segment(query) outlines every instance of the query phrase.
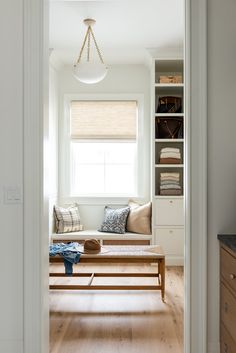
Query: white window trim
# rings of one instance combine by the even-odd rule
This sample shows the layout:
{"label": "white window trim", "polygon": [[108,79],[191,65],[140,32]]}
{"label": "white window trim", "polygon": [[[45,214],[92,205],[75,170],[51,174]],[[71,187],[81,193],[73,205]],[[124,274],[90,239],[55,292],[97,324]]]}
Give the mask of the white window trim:
{"label": "white window trim", "polygon": [[[106,204],[109,199],[109,203],[127,203],[129,198],[133,197],[143,200],[145,192],[144,185],[144,170],[142,167],[142,162],[146,158],[144,148],[142,148],[142,141],[144,141],[144,94],[105,94],[68,94],[64,95],[64,108],[59,121],[59,198],[62,203],[79,202],[85,204]],[[72,100],[86,100],[90,101],[97,100],[133,100],[137,101],[138,107],[137,138],[136,137],[137,145],[137,162],[136,171],[138,176],[136,180],[137,182],[136,188],[138,193],[134,195],[114,196],[105,195],[103,196],[70,196],[70,140],[71,142],[70,133],[70,105]]]}

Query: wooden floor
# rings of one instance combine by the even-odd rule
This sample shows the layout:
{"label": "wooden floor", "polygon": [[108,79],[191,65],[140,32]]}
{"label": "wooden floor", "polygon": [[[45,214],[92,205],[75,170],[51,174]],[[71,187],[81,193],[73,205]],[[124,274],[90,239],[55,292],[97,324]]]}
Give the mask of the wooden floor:
{"label": "wooden floor", "polygon": [[[50,353],[177,353],[183,353],[183,267],[166,267],[166,302],[162,303],[160,291],[50,291]],[[97,278],[97,282],[116,283],[120,281],[125,284],[146,283],[153,283],[154,279],[150,278],[136,279],[122,278],[114,279]],[[109,270],[129,272],[150,270],[144,264],[134,266],[113,266],[109,266]],[[97,266],[79,264],[81,270],[85,272],[93,269],[98,270]],[[79,281],[85,284],[88,279],[84,278],[74,278],[73,281]],[[60,272],[62,265],[52,265],[54,270]],[[108,266],[99,266],[99,272],[103,268],[108,271]],[[151,266],[151,270],[156,271],[155,266]],[[51,279],[56,284],[59,279]],[[63,279],[68,282],[73,279]]]}

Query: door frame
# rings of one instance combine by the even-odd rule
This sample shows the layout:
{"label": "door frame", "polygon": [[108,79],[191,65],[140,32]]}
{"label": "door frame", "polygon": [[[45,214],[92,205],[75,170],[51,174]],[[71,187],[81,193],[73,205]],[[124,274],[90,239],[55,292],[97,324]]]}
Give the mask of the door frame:
{"label": "door frame", "polygon": [[[47,142],[48,124],[48,27],[48,19],[49,7],[48,0],[23,0],[24,8],[24,124],[24,261],[24,353],[44,353],[49,352],[49,316],[48,293],[48,219],[47,180],[48,170],[46,157],[44,153]],[[186,112],[187,119],[186,136],[185,201],[185,308],[184,313],[185,325],[184,334],[185,353],[207,353],[207,347],[207,0],[185,0],[185,44]]]}

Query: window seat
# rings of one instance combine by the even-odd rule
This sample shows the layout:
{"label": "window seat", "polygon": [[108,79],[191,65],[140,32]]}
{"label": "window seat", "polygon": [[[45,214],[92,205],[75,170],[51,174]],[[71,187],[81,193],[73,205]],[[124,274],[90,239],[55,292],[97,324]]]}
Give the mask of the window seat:
{"label": "window seat", "polygon": [[152,234],[146,234],[130,233],[128,232],[124,234],[111,233],[105,232],[100,232],[96,230],[82,230],[84,231],[65,233],[53,233],[50,240],[54,243],[61,242],[73,241],[82,242],[88,238],[95,238],[100,241],[102,245],[150,245],[152,242]]}

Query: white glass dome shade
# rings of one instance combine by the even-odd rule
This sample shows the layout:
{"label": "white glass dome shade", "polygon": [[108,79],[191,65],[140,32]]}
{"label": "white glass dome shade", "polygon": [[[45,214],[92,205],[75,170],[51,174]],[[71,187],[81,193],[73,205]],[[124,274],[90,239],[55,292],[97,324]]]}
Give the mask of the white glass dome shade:
{"label": "white glass dome shade", "polygon": [[92,84],[97,83],[103,80],[107,74],[108,70],[108,68],[104,63],[87,61],[88,62],[79,63],[75,65],[74,64],[74,69],[73,71],[75,78],[79,80],[81,82],[88,84]]}

